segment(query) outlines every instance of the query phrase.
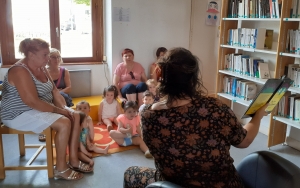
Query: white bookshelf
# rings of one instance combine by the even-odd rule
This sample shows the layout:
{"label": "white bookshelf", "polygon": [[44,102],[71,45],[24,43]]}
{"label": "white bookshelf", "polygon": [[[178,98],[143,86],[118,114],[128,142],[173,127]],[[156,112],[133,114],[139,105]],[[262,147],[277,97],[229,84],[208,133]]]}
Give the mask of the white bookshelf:
{"label": "white bookshelf", "polygon": [[233,102],[235,102],[241,104],[245,106],[249,106],[251,102],[252,101],[247,101],[237,97],[235,97],[229,94],[223,93],[217,93],[217,95],[230,100]]}
{"label": "white bookshelf", "polygon": [[276,50],[264,49],[260,49],[246,48],[237,46],[227,45],[222,44],[222,45],[219,46],[226,48],[231,48],[245,51],[252,52],[257,52],[269,54],[273,54],[276,55],[277,53],[277,51]]}
{"label": "white bookshelf", "polygon": [[[222,93],[223,89],[223,81],[224,75],[232,76],[253,82],[259,84],[265,84],[266,80],[250,77],[229,71],[224,70],[225,68],[224,56],[228,54],[239,53],[251,56],[257,56],[266,62],[270,63],[269,70],[274,72],[274,78],[278,78],[282,75],[285,66],[294,62],[300,60],[300,55],[289,53],[285,53],[286,45],[287,31],[291,29],[295,30],[299,29],[300,22],[300,18],[288,18],[290,15],[290,8],[293,4],[293,0],[282,0],[281,9],[281,18],[228,18],[228,12],[233,7],[228,7],[230,0],[222,0],[222,4],[223,4],[221,13],[219,45],[218,66],[216,89],[218,96],[223,97],[224,102],[231,103],[231,107],[236,114],[240,113],[243,108],[242,106],[249,106],[251,101],[245,101],[236,97],[230,96],[232,95]],[[255,49],[242,47],[238,46],[228,45],[227,41],[230,33],[230,29],[237,29],[240,28],[265,28],[273,31],[273,38],[272,49]],[[284,143],[285,141],[286,125],[294,125],[294,127],[300,130],[300,123],[281,117],[276,116],[273,120],[273,112],[269,119],[263,124],[269,127],[267,147],[270,147],[275,145]],[[292,87],[288,90],[294,93],[300,93],[300,88]],[[244,105],[236,105],[233,107],[234,102],[239,103]]]}
{"label": "white bookshelf", "polygon": [[221,73],[232,76],[244,79],[250,81],[261,84],[266,84],[264,83],[268,80],[266,79],[255,78],[253,77],[247,76],[232,72],[233,71],[223,70],[219,70],[219,73]]}
{"label": "white bookshelf", "polygon": [[300,18],[283,18],[283,21],[288,21],[295,22],[299,22],[300,20]]}
{"label": "white bookshelf", "polygon": [[295,93],[300,93],[300,88],[295,87],[291,87],[287,90]]}
{"label": "white bookshelf", "polygon": [[275,21],[280,22],[280,18],[223,18],[223,20],[235,20],[250,21]]}
{"label": "white bookshelf", "polygon": [[300,55],[290,53],[280,52],[279,55],[291,57],[300,58]]}
{"label": "white bookshelf", "polygon": [[299,121],[295,121],[284,117],[278,116],[273,116],[273,119],[280,122],[287,124],[298,129],[300,129],[300,123]]}

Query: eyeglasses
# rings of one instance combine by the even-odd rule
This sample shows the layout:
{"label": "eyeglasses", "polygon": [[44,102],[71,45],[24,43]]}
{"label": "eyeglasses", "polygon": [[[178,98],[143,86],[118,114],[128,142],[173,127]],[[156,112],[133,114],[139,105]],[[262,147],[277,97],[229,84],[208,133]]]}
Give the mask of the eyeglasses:
{"label": "eyeglasses", "polygon": [[60,60],[61,58],[61,56],[50,56],[51,59],[56,59]]}
{"label": "eyeglasses", "polygon": [[132,79],[135,79],[135,77],[132,71],[129,72],[129,73]]}

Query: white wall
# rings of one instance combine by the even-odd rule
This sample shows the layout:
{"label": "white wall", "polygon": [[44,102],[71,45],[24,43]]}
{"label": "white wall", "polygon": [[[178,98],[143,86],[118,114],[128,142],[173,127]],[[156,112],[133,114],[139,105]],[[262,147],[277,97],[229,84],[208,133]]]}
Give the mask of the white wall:
{"label": "white wall", "polygon": [[[191,0],[130,0],[106,0],[105,2],[106,14],[105,12],[106,21],[105,25],[106,29],[106,53],[110,70],[110,74],[113,75],[113,71],[118,63],[122,62],[121,52],[125,48],[131,48],[134,52],[135,56],[135,60],[143,65],[148,76],[150,64],[154,62],[156,58],[155,53],[158,47],[163,46],[167,48],[178,47],[189,48],[189,42],[190,19],[191,5]],[[112,15],[114,7],[122,8],[126,9],[129,8],[130,16],[130,21],[126,22],[114,21]]]}
{"label": "white wall", "polygon": [[[217,27],[206,26],[205,23],[206,10],[208,1],[204,0],[144,0],[104,0],[104,24],[105,28],[104,33],[104,53],[107,57],[107,65],[63,65],[70,70],[81,69],[92,69],[92,95],[97,95],[102,94],[103,88],[112,83],[113,70],[122,60],[121,53],[124,48],[130,48],[134,50],[135,56],[135,60],[143,65],[148,76],[150,64],[155,61],[155,52],[158,47],[163,46],[167,48],[178,47],[183,47],[189,49],[201,59],[201,69],[205,86],[211,94],[214,92],[216,67],[217,63],[217,48],[218,38],[216,38],[217,31]],[[112,16],[114,7],[130,8],[130,22],[120,22],[114,21]],[[7,68],[2,68],[0,72],[0,79],[3,79],[4,74],[7,72]],[[191,21],[191,4],[193,7],[193,18]],[[190,34],[190,28],[193,28],[191,35]],[[109,80],[107,81],[104,72]],[[106,72],[103,71],[106,67]]]}
{"label": "white wall", "polygon": [[[219,38],[217,37],[218,31],[218,26],[209,26],[205,24],[205,19],[207,15],[206,10],[207,10],[208,0],[192,0],[192,10],[191,31],[190,48],[191,52],[197,56],[201,60],[200,67],[201,72],[204,85],[208,91],[209,94],[217,92],[215,90],[217,73],[218,47]],[[219,6],[219,10],[221,10],[221,6]]]}

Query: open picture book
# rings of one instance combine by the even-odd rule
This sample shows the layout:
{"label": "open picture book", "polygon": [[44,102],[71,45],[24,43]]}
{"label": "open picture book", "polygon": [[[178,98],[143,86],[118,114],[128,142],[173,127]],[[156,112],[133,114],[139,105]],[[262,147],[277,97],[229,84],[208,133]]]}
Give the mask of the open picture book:
{"label": "open picture book", "polygon": [[242,117],[243,118],[253,117],[257,110],[261,108],[263,106],[268,103],[268,107],[266,108],[266,112],[270,113],[275,107],[288,89],[292,84],[294,82],[289,78],[284,78],[280,79],[268,79],[260,91],[253,100],[249,106],[245,113]]}

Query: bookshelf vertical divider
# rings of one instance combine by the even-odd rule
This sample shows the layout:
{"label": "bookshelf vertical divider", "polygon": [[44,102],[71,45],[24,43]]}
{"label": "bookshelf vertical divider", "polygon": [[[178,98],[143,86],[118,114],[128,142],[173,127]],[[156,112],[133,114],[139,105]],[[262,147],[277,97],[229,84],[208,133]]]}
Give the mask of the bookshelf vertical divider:
{"label": "bookshelf vertical divider", "polygon": [[[243,21],[248,19],[247,18],[241,19],[226,19],[228,14],[228,4],[230,0],[222,0],[222,5],[220,25],[220,34],[218,50],[217,78],[216,83],[216,95],[219,99],[230,107],[232,107],[232,100],[219,96],[218,97],[218,93],[222,92],[223,82],[223,78],[224,74],[219,73],[219,70],[224,70],[225,66],[225,55],[235,53],[237,48],[227,48],[221,46],[227,44],[228,30],[237,28],[239,20]],[[284,74],[284,70],[286,65],[294,63],[296,57],[282,55],[282,52],[285,52],[286,44],[286,37],[289,29],[295,30],[299,28],[299,20],[291,21],[284,20],[290,17],[290,7],[292,7],[292,0],[282,0],[281,18],[278,20],[279,24],[278,39],[278,45],[276,51],[275,60],[276,58],[275,67],[275,78],[279,78]],[[279,144],[284,143],[286,136],[287,124],[277,121],[273,118],[277,113],[277,108],[273,110],[270,116],[269,132],[268,137],[268,141],[267,146],[270,147]],[[261,19],[257,18],[255,19],[251,19],[252,22],[263,22],[267,19]],[[262,53],[261,57],[263,58],[264,54]]]}

